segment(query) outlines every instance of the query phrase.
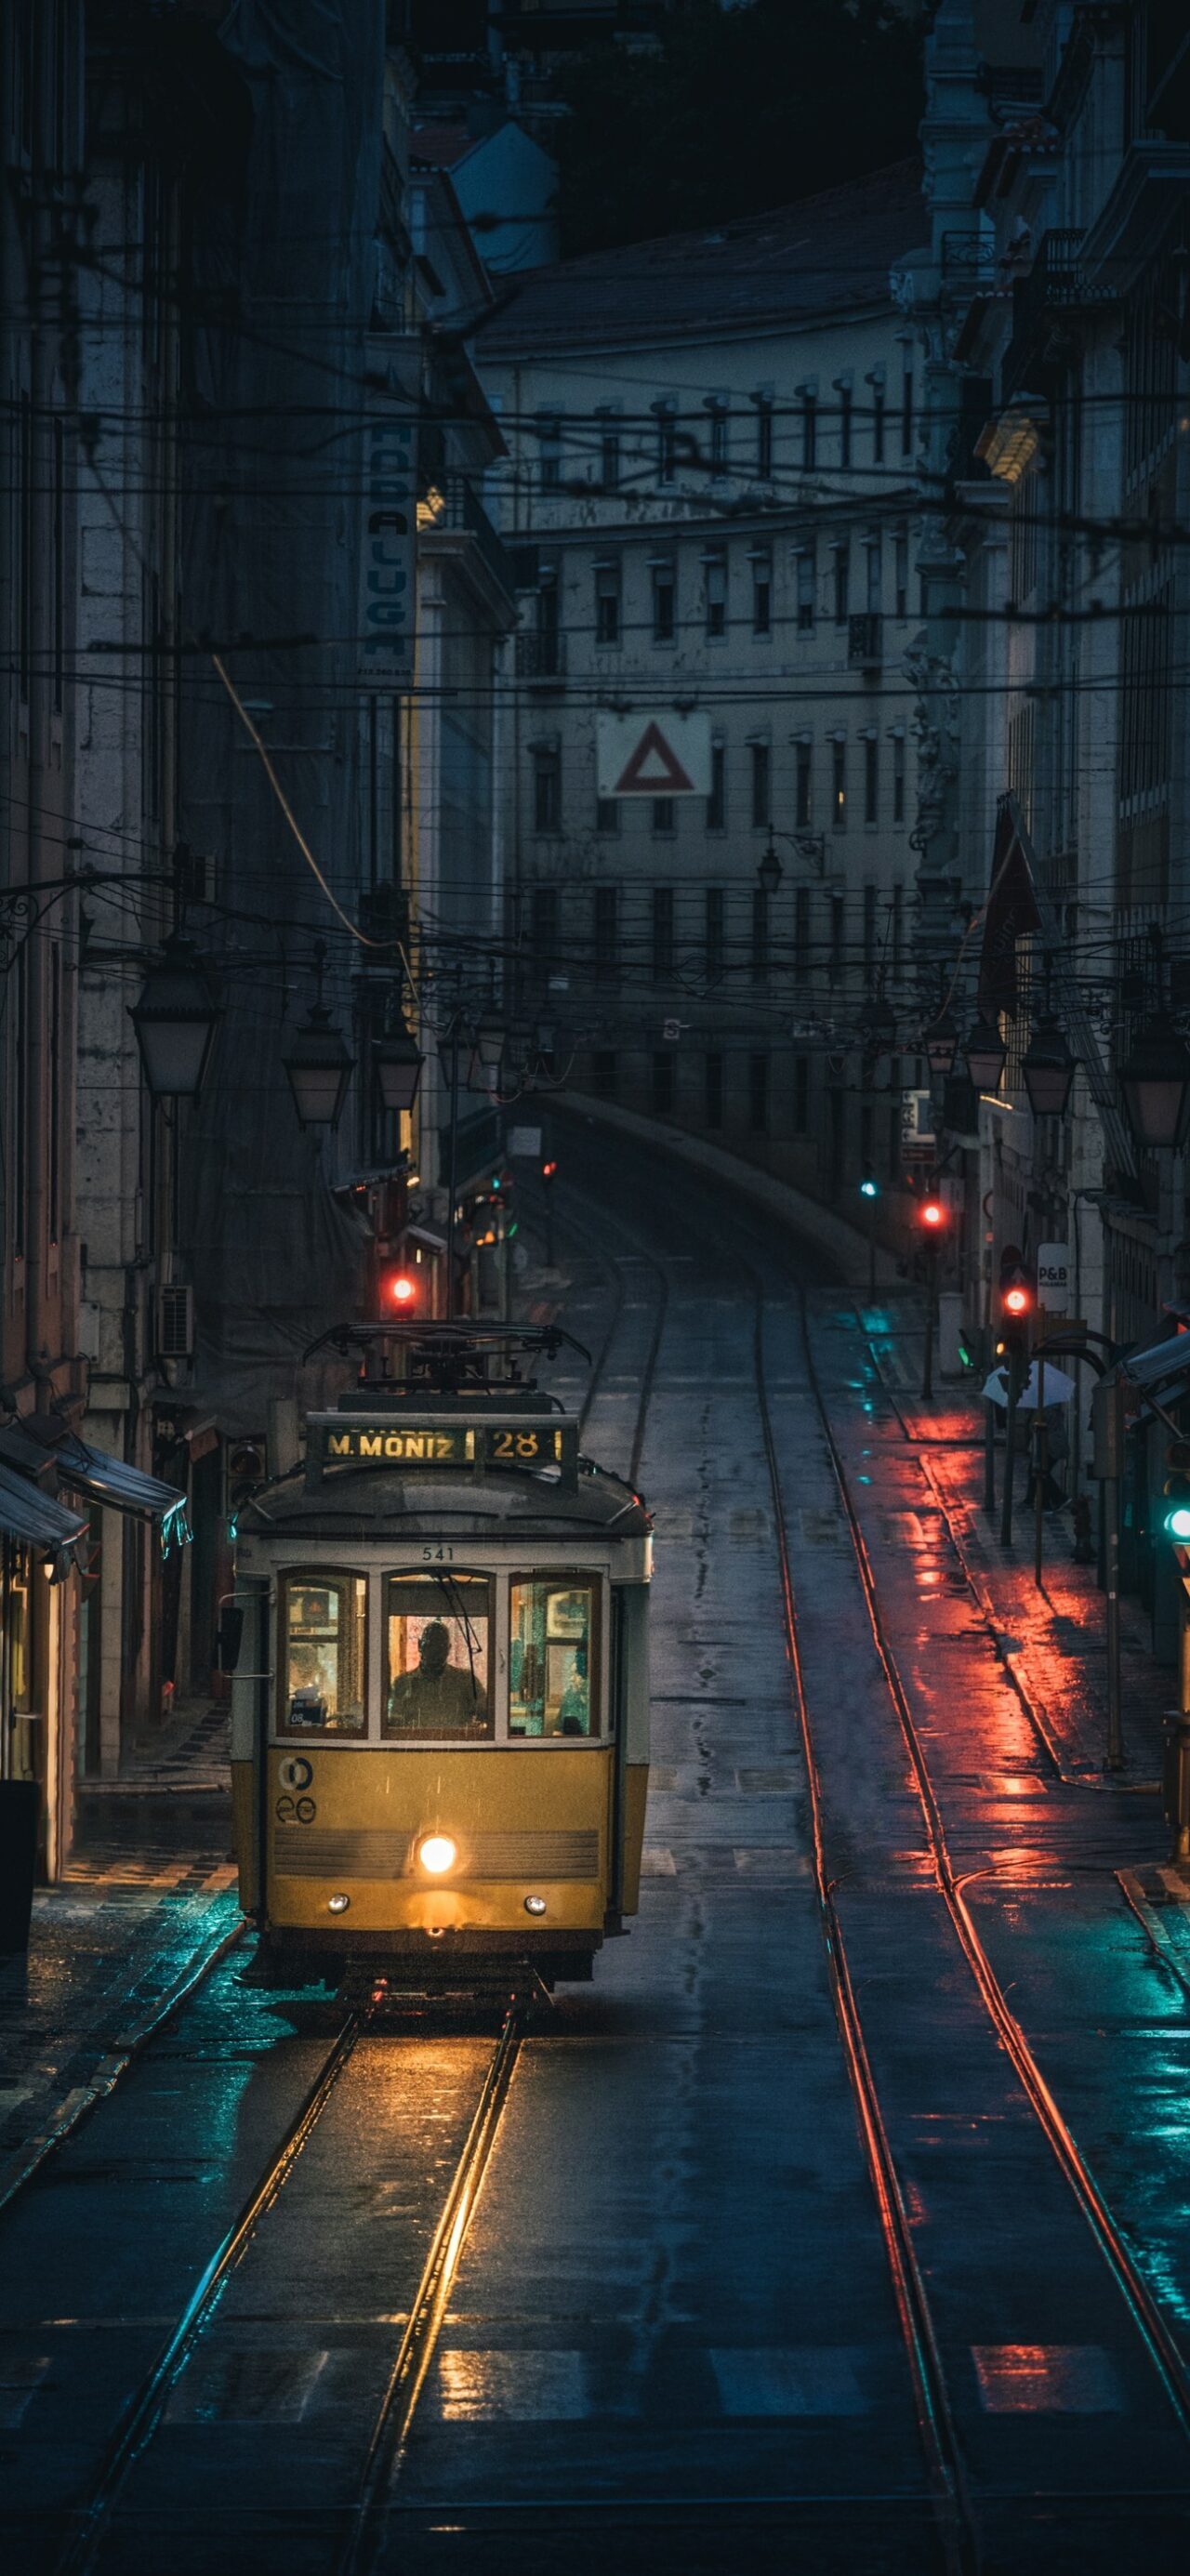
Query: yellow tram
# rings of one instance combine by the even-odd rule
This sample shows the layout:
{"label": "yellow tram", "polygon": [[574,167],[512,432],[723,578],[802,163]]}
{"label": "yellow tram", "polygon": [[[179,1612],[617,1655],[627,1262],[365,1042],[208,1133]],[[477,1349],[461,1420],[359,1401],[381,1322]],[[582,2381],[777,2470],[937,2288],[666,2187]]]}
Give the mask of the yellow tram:
{"label": "yellow tram", "polygon": [[232,1687],[232,1780],[241,1903],[260,1925],[264,1954],[290,1973],[363,1959],[412,1984],[474,1984],[521,1962],[549,1981],[590,1977],[594,1953],[637,1907],[648,1772],[650,1521],[638,1494],[579,1455],[577,1422],[516,1373],[525,1349],[558,1347],[556,1329],[353,1326],[366,1355],[361,1381],[334,1412],[309,1417],[305,1467],[258,1489],[241,1512],[237,1541],[235,1674]]}

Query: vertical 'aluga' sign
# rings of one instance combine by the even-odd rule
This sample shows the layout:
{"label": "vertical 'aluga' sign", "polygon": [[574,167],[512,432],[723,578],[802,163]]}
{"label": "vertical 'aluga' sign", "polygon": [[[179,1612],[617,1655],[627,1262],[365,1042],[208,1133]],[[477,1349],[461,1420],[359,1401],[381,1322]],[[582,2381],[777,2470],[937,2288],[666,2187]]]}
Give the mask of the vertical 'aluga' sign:
{"label": "vertical 'aluga' sign", "polygon": [[364,431],[364,487],[365,495],[360,620],[364,685],[370,688],[406,685],[413,678],[415,626],[415,459],[416,423],[412,417],[388,416],[370,419]]}

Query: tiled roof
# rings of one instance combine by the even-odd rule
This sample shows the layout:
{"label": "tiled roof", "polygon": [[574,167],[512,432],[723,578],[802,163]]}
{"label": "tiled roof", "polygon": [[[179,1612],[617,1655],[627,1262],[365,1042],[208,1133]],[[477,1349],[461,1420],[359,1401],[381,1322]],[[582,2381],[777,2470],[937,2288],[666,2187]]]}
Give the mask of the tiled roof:
{"label": "tiled roof", "polygon": [[929,241],[929,221],[921,191],[920,164],[910,159],[854,182],[754,218],[575,258],[534,272],[482,330],[481,355],[494,360],[545,347],[560,349],[659,341],[702,331],[741,330],[887,300],[889,266]]}

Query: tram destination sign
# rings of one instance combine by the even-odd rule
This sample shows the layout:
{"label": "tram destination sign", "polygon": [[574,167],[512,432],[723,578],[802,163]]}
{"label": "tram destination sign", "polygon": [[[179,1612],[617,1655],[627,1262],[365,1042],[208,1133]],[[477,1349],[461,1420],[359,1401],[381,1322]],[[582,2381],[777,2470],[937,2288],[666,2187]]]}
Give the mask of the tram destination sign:
{"label": "tram destination sign", "polygon": [[576,1463],[576,1437],[574,1424],[525,1418],[478,1423],[449,1418],[430,1421],[356,1420],[338,1415],[309,1424],[315,1473],[351,1466],[488,1473],[509,1470],[527,1472],[555,1469],[572,1482]]}

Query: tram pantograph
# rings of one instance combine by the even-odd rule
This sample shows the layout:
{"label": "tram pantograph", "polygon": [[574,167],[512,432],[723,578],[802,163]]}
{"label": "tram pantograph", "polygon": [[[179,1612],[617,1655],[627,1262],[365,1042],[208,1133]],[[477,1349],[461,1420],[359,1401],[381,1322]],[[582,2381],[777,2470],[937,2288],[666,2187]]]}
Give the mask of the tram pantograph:
{"label": "tram pantograph", "polygon": [[237,1540],[238,1647],[231,1699],[233,1806],[242,1906],[259,1924],[264,1957],[291,1974],[363,1959],[417,1985],[483,1983],[519,1961],[549,1982],[590,1977],[595,1951],[637,1908],[648,1772],[650,1519],[639,1495],[580,1455],[577,1422],[521,1374],[527,1356],[553,1353],[565,1337],[555,1328],[365,1325],[344,1328],[340,1342],[363,1352],[360,1381],[334,1411],[309,1416],[304,1467],[257,1489],[241,1510]]}

